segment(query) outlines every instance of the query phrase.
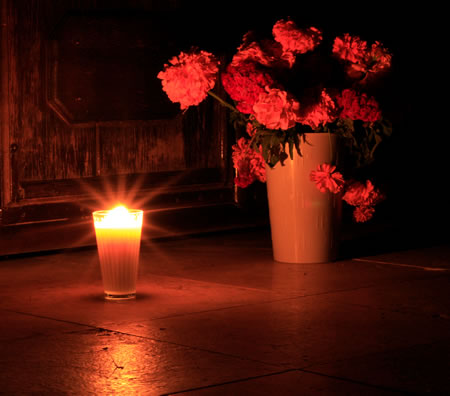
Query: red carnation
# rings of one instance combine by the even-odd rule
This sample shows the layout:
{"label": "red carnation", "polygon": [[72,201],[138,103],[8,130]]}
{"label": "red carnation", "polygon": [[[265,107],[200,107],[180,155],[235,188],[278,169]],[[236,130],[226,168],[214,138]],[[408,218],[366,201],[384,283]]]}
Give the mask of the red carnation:
{"label": "red carnation", "polygon": [[386,48],[384,48],[380,42],[376,41],[369,49],[367,43],[356,36],[351,36],[348,34],[344,34],[344,36],[335,38],[332,52],[339,58],[350,63],[347,69],[347,72],[352,78],[363,77],[369,73],[374,74],[385,70],[390,67],[392,57]]}
{"label": "red carnation", "polygon": [[373,207],[369,206],[360,206],[355,208],[353,212],[353,216],[356,222],[364,222],[370,220],[373,216],[375,210]]}
{"label": "red carnation", "polygon": [[[257,131],[257,129],[253,124],[252,122],[247,122],[246,127],[246,131],[250,137],[253,137]],[[252,116],[250,116],[250,120],[254,120],[254,117]]]}
{"label": "red carnation", "polygon": [[235,184],[239,187],[244,188],[251,184],[256,180],[263,182],[266,182],[265,163],[261,153],[254,150],[249,146],[249,142],[244,138],[242,136],[232,148],[233,150],[232,158],[234,166],[237,172],[237,175],[235,179]]}
{"label": "red carnation", "polygon": [[391,64],[392,55],[388,51],[388,50],[383,47],[377,40],[372,46],[370,51],[368,52],[366,62],[369,68],[367,71],[370,72],[377,73],[389,68]]}
{"label": "red carnation", "polygon": [[264,66],[270,67],[282,62],[281,56],[283,51],[280,44],[272,40],[267,40],[254,41],[252,32],[249,32],[244,35],[242,44],[238,47],[238,51],[233,57],[231,64],[235,65],[247,62],[254,63],[258,63]]}
{"label": "red carnation", "polygon": [[273,80],[270,75],[259,70],[254,63],[247,62],[234,65],[229,65],[222,77],[222,83],[224,88],[231,98],[237,102],[236,108],[244,114],[254,114],[253,106],[260,94],[265,92],[265,87],[273,85]]}
{"label": "red carnation", "polygon": [[286,130],[294,126],[299,120],[299,112],[300,104],[291,96],[285,91],[274,88],[267,88],[265,92],[260,94],[258,99],[254,105],[253,108],[256,120],[265,126],[269,129],[279,129]]}
{"label": "red carnation", "polygon": [[336,172],[336,166],[324,163],[318,166],[316,171],[312,171],[310,175],[310,180],[316,183],[317,188],[322,192],[326,192],[327,190],[333,193],[339,193],[342,189],[344,185],[344,180],[342,175],[340,172]]}
{"label": "red carnation", "polygon": [[340,37],[336,37],[333,46],[332,52],[341,59],[354,63],[361,63],[366,55],[367,47],[367,42],[362,40],[356,36],[351,36],[347,33]]}
{"label": "red carnation", "polygon": [[383,199],[383,197],[379,190],[375,189],[373,184],[370,180],[366,180],[366,184],[356,181],[350,182],[343,197],[343,199],[349,204],[355,206],[372,206],[376,204]]}
{"label": "red carnation", "polygon": [[[317,29],[313,27],[306,29],[299,29],[293,21],[289,20],[288,21],[280,20],[273,26],[273,35],[276,41],[282,45],[283,53],[293,54],[293,55],[305,53],[314,49],[322,40],[322,33]],[[291,56],[291,60],[296,58]]]}
{"label": "red carnation", "polygon": [[306,110],[306,114],[301,116],[300,122],[303,124],[308,125],[314,130],[315,130],[324,125],[333,122],[336,118],[337,112],[337,108],[335,103],[328,93],[324,89],[321,94],[320,101]]}
{"label": "red carnation", "polygon": [[375,211],[374,206],[385,198],[383,194],[381,194],[379,190],[375,188],[371,181],[367,179],[366,184],[356,181],[349,183],[348,187],[347,187],[342,199],[350,205],[355,206],[353,214],[354,219],[358,222],[363,222],[371,219]]}
{"label": "red carnation", "polygon": [[253,38],[252,31],[244,35],[242,44],[238,47],[238,51],[233,57],[231,64],[235,65],[246,62],[255,63],[268,67],[282,68],[291,67],[295,61],[295,54],[289,51],[285,51],[280,43],[276,41],[267,39],[256,41]]}
{"label": "red carnation", "polygon": [[203,51],[192,50],[188,53],[181,52],[178,57],[174,57],[169,61],[171,65],[165,64],[164,69],[156,76],[162,80],[162,87],[172,102],[179,102],[181,109],[185,109],[192,105],[197,105],[205,99],[208,91],[214,87],[219,61],[215,58],[213,54]]}
{"label": "red carnation", "polygon": [[359,95],[354,91],[350,89],[345,89],[337,99],[338,104],[341,109],[340,118],[349,118],[353,120],[361,120],[365,122],[374,122],[381,119],[381,112],[378,104],[374,98],[364,94]]}

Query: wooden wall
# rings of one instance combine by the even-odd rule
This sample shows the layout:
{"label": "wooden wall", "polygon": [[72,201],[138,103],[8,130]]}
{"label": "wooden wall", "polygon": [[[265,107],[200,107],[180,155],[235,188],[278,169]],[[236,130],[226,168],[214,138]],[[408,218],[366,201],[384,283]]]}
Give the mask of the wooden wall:
{"label": "wooden wall", "polygon": [[[169,58],[197,43],[201,45],[207,36],[189,29],[181,11],[181,1],[2,0],[1,105],[1,230],[4,240],[12,241],[11,226],[66,221],[89,221],[91,211],[121,200],[130,205],[138,204],[147,211],[196,208],[234,205],[233,170],[230,161],[230,146],[233,141],[233,131],[228,128],[226,111],[209,98],[202,105],[183,112],[166,97],[156,76]],[[15,251],[31,250],[20,239],[20,233],[14,237]],[[187,226],[171,220],[173,232]],[[4,242],[3,253],[10,252]]]}

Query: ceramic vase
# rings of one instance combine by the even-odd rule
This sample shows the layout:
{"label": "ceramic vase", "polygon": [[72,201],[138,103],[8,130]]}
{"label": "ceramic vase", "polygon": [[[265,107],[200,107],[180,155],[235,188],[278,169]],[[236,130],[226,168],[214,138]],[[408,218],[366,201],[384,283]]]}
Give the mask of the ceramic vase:
{"label": "ceramic vase", "polygon": [[272,168],[266,166],[267,189],[269,208],[273,255],[275,261],[290,263],[320,263],[332,261],[337,259],[342,207],[341,195],[328,192],[321,192],[310,179],[311,171],[316,170],[321,163],[338,164],[338,138],[335,134],[321,133],[307,133],[300,146],[301,156],[294,149],[294,159],[289,158],[284,161],[284,165],[278,163]]}

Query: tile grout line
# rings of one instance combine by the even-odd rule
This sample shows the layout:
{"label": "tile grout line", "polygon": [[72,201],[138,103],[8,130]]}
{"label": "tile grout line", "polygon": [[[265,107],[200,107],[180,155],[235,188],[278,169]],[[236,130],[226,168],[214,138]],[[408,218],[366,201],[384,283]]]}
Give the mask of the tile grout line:
{"label": "tile grout line", "polygon": [[375,357],[379,355],[388,353],[408,350],[412,347],[423,346],[428,346],[438,344],[443,341],[450,341],[450,336],[427,342],[414,343],[414,344],[388,348],[381,351],[373,351],[368,353],[358,354],[335,360],[324,360],[320,362],[311,363],[300,368],[300,367],[294,368],[297,370],[314,373],[320,375],[328,376],[328,374],[322,373],[319,371],[310,370],[309,368],[318,367],[329,365],[336,362],[343,362],[358,359]]}
{"label": "tile grout line", "polygon": [[[226,385],[236,384],[240,383],[269,377],[294,372],[298,372],[327,378],[349,383],[360,385],[369,388],[397,393],[408,396],[419,396],[422,394],[398,388],[374,384],[345,377],[332,375],[313,370],[307,368],[312,366],[308,365],[303,368],[297,367],[293,367],[283,370],[254,376],[227,381],[224,382],[186,389],[160,394],[160,396],[169,396],[178,394],[187,393],[219,387]],[[321,362],[323,363],[315,363],[314,366],[332,363]],[[430,345],[427,343],[423,345]],[[354,357],[348,359],[354,359]]]}
{"label": "tile grout line", "polygon": [[[212,309],[170,315],[157,317],[150,319],[144,321],[152,321],[176,318],[193,315],[224,311],[237,308],[249,307],[257,305],[271,304],[280,302],[312,297],[317,297],[337,293],[342,293],[372,288],[376,285],[367,285],[365,286],[327,291],[309,294],[289,295],[289,296],[282,293],[276,293],[278,298],[255,302],[234,305]],[[64,319],[60,319],[28,312],[17,311],[11,308],[4,308],[0,307],[0,310],[20,314],[51,320],[95,328],[102,328],[97,326],[72,321]]]}
{"label": "tile grout line", "polygon": [[76,325],[99,331],[104,331],[123,335],[151,341],[185,348],[189,349],[213,354],[241,360],[253,362],[273,367],[281,367],[284,365],[250,358],[212,350],[190,345],[175,342],[168,340],[164,340],[152,337],[124,332],[123,331],[115,330],[88,324],[85,324],[73,321],[63,319],[59,319],[31,313],[17,311],[9,309],[1,309],[4,311],[49,320]]}
{"label": "tile grout line", "polygon": [[190,388],[167,393],[160,394],[160,396],[169,396],[189,392],[193,392],[195,391],[209,389],[225,385],[235,384],[237,383],[249,381],[257,379],[262,378],[278,375],[298,371],[294,368],[290,368],[292,369],[288,369],[276,372],[254,376],[227,381],[221,383],[206,385],[198,387]]}
{"label": "tile grout line", "polygon": [[[321,372],[308,369],[311,365],[308,365],[303,368],[289,368],[282,370],[254,376],[208,385],[161,394],[160,396],[166,396],[213,388],[226,385],[249,381],[253,380],[297,371],[342,381],[361,385],[367,387],[388,391],[397,392],[406,395],[417,396],[420,394],[396,388],[392,388],[380,385],[373,384],[344,377],[330,375]],[[224,356],[231,358],[263,364],[267,366],[277,367],[281,368],[284,364],[276,363],[271,363],[259,360],[226,353],[178,343],[140,335],[133,334],[82,323],[62,319],[58,319],[30,313],[17,311],[10,309],[0,308],[1,310],[23,315],[72,324],[100,331],[105,331],[143,339],[152,341],[181,347],[199,351]]]}
{"label": "tile grout line", "polygon": [[423,393],[415,393],[411,391],[407,391],[397,388],[393,388],[367,383],[349,378],[327,374],[320,371],[312,370],[308,368],[315,367],[319,370],[321,366],[326,366],[337,362],[341,362],[364,358],[369,358],[380,354],[384,354],[395,351],[401,351],[409,349],[412,347],[423,346],[427,346],[435,344],[439,344],[443,340],[450,340],[450,338],[444,338],[442,339],[436,340],[429,342],[420,343],[412,345],[386,349],[381,352],[374,352],[351,356],[343,359],[333,360],[318,362],[306,365],[302,368],[296,368],[296,370],[307,373],[330,378],[368,386],[391,391],[400,392],[401,394],[419,396]]}
{"label": "tile grout line", "polygon": [[326,374],[319,372],[306,369],[297,369],[297,371],[332,379],[360,385],[376,389],[387,391],[395,392],[399,393],[403,395],[419,396],[421,394],[402,389],[369,383],[344,377]]}
{"label": "tile grout line", "polygon": [[[157,274],[153,274],[151,275],[163,278],[167,278],[173,280],[186,280],[193,283],[197,283],[203,285],[215,285],[229,289],[236,289],[240,290],[258,292],[266,294],[269,294],[273,292],[272,290],[268,289],[261,288],[247,287],[239,285],[235,285],[228,283],[224,283],[202,280],[196,279],[184,276],[165,275]],[[275,292],[278,294],[285,294],[282,292]]]}
{"label": "tile grout line", "polygon": [[354,261],[372,263],[378,264],[395,266],[411,268],[415,269],[419,269],[427,271],[437,271],[435,272],[444,271],[450,271],[450,268],[434,267],[430,267],[414,265],[398,263],[385,261],[369,259],[357,258],[353,258],[352,260]]}
{"label": "tile grout line", "polygon": [[[329,294],[350,292],[363,289],[367,289],[372,288],[377,286],[374,285],[368,285],[354,288],[333,290],[334,291],[327,291],[310,294],[293,295],[289,296],[285,295],[284,297],[249,303],[234,305],[212,309],[170,315],[157,317],[143,321],[152,321],[168,319],[176,318],[193,315],[224,311],[237,308],[249,307],[257,305],[271,304],[280,302],[312,297],[317,297]],[[281,296],[284,294],[280,293],[279,295]]]}
{"label": "tile grout line", "polygon": [[[65,323],[71,324],[101,331],[105,331],[148,340],[160,343],[182,347],[204,352],[233,358],[243,360],[250,361],[274,367],[281,367],[284,365],[250,358],[207,349],[195,346],[182,344],[168,340],[164,340],[156,338],[124,332],[94,325],[82,323],[65,319],[60,319],[28,312],[24,312],[6,308],[0,308],[0,310],[22,315]],[[170,319],[176,317],[213,312],[261,304],[267,304],[298,299],[298,298],[311,297],[334,293],[362,289],[360,288],[338,290],[331,292],[325,292],[308,295],[295,296],[287,297],[282,299],[266,301],[256,303],[240,305],[229,307],[220,308],[213,310],[202,311],[193,313],[176,315],[165,317],[150,319],[150,321],[165,319]],[[363,288],[374,287],[372,286],[361,287]]]}
{"label": "tile grout line", "polygon": [[403,395],[419,396],[419,394],[401,389],[368,383],[344,377],[328,375],[323,373],[317,372],[311,370],[298,368],[291,368],[285,370],[249,377],[232,380],[220,383],[212,384],[203,386],[180,390],[172,392],[160,394],[160,396],[169,396],[179,394],[192,392],[220,387],[226,385],[230,385],[275,376],[293,372],[299,372],[318,376],[345,382],[355,384],[374,389],[399,393]]}

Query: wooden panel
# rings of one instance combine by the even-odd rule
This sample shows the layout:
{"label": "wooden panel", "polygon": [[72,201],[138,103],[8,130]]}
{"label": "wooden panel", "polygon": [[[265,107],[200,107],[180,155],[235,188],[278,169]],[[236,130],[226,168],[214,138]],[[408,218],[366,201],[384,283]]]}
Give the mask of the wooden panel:
{"label": "wooden panel", "polygon": [[[208,98],[198,106],[190,108],[185,114],[183,120],[184,142],[186,167],[200,168],[205,167],[221,167],[230,162],[228,156],[228,144],[227,140],[229,135],[234,131],[229,130],[226,117],[226,113],[223,109],[223,107],[211,98]],[[215,90],[217,95],[224,95],[218,86]]]}
{"label": "wooden panel", "polygon": [[184,144],[181,117],[175,119],[141,123],[111,123],[107,125],[103,124],[98,126],[99,140],[99,174],[104,175],[131,173],[140,173],[186,169],[184,154]]}
{"label": "wooden panel", "polygon": [[2,224],[16,224],[76,217],[100,195],[115,189],[116,196],[124,195],[124,185],[131,185],[133,193],[149,208],[157,208],[219,203],[233,202],[232,172],[227,144],[227,114],[215,101],[208,99],[202,105],[181,113],[178,106],[169,102],[156,75],[166,61],[193,38],[182,13],[171,13],[170,8],[177,7],[177,1],[168,3],[137,1],[112,1],[106,5],[94,0],[69,0],[63,3],[52,0],[8,1],[4,7],[7,30],[2,59],[6,59],[8,88],[2,115],[8,128],[2,128],[2,141],[8,141],[9,151],[3,150],[4,187],[11,180],[11,198],[2,203]]}
{"label": "wooden panel", "polygon": [[[182,117],[177,105],[171,104],[168,119],[151,122],[130,122],[131,110],[150,118],[158,112],[156,105],[167,98],[156,75],[173,52],[165,38],[169,34],[163,22],[150,24],[148,15],[137,17],[135,12],[121,19],[116,14],[112,16],[96,9],[95,1],[67,2],[68,6],[88,7],[87,15],[74,16],[69,7],[64,14],[60,3],[54,20],[50,21],[49,10],[53,2],[10,2],[8,18],[14,29],[10,34],[7,57],[10,61],[9,122],[13,151],[12,160],[15,202],[25,198],[21,184],[29,181],[80,178],[104,175],[177,170],[189,168],[224,167],[223,158],[224,112],[214,107],[215,114],[204,115],[196,109]],[[70,98],[85,97],[88,104],[84,112],[75,106],[70,109],[75,118],[84,123],[74,128],[58,119],[46,104],[47,96],[52,97],[54,80],[52,59],[45,59],[45,49],[51,41],[47,38],[59,38],[60,49],[71,46],[76,50],[89,50],[90,55],[95,50],[113,62],[128,63],[134,80],[127,80],[114,66],[110,71],[101,57],[76,55],[81,62],[89,62],[85,69],[78,63],[60,68],[56,76],[59,82],[67,83],[54,99],[62,103],[63,107],[70,108]],[[140,82],[145,96],[139,104],[135,95],[130,101],[123,92],[133,92],[134,96]],[[129,57],[129,48],[135,49],[153,64],[151,69],[148,63],[141,64],[139,56]],[[108,76],[99,87],[94,84],[102,75]],[[92,94],[81,95],[76,89],[86,90]],[[118,98],[120,109],[110,103]],[[112,91],[119,91],[119,95],[114,100]],[[212,111],[210,104],[201,111]],[[151,84],[144,78],[148,73]],[[153,14],[153,21],[159,19]],[[116,7],[121,2],[113,2]],[[110,122],[119,118],[120,122]]]}
{"label": "wooden panel", "polygon": [[[44,158],[33,158],[29,167],[21,160],[25,157],[29,159],[39,153],[43,153],[42,137],[37,136],[44,128],[44,119],[41,105],[43,95],[44,81],[42,74],[42,42],[40,32],[41,28],[39,19],[40,11],[39,2],[32,1],[28,2],[20,2],[20,7],[12,7],[11,2],[7,8],[7,22],[11,29],[7,38],[7,56],[9,63],[8,90],[9,109],[8,120],[10,132],[12,183],[12,202],[21,199],[20,181],[23,177],[23,173],[33,168],[32,172],[40,176],[44,168],[52,165],[45,162]],[[19,24],[24,19],[27,23]],[[19,25],[21,33],[17,31]]]}
{"label": "wooden panel", "polygon": [[121,10],[102,13],[73,13],[66,16],[54,31],[49,44],[47,70],[50,85],[49,94],[49,104],[66,122],[73,124],[117,120],[140,120],[173,118],[179,111],[179,106],[171,103],[161,88],[161,83],[157,76],[163,64],[179,50],[176,45],[177,32],[156,13],[133,12]]}
{"label": "wooden panel", "polygon": [[[92,176],[94,174],[96,145],[95,136],[95,127],[80,128],[76,129],[70,128],[63,124],[52,115],[46,119],[47,124],[44,128],[34,130],[32,136],[25,137],[18,135],[14,139],[17,145],[17,153],[15,153],[17,160],[15,169],[20,170],[20,180],[37,180],[62,179]],[[50,129],[48,125],[54,125]]]}
{"label": "wooden panel", "polygon": [[26,202],[28,204],[32,203],[31,200],[42,199],[49,197],[60,197],[59,201],[67,200],[67,197],[78,195],[85,198],[90,195],[105,195],[111,191],[115,191],[121,194],[125,191],[132,191],[137,192],[141,190],[148,193],[151,189],[177,192],[181,189],[185,190],[190,188],[193,191],[201,188],[205,189],[212,185],[215,189],[220,183],[224,187],[222,171],[217,168],[208,168],[206,169],[189,169],[178,171],[115,175],[96,177],[72,179],[33,181],[22,182],[22,186]]}
{"label": "wooden panel", "polygon": [[[268,226],[266,218],[259,213],[243,213],[234,205],[204,205],[186,208],[176,208],[172,211],[160,210],[146,211],[142,239],[146,240],[228,230],[235,230],[241,228]],[[75,221],[69,218],[65,220],[42,223],[17,225],[0,227],[0,259],[8,255],[13,255],[22,253],[50,251],[71,248],[77,248],[81,246],[95,246],[95,237],[92,216],[87,214],[83,219]]]}
{"label": "wooden panel", "polygon": [[[240,217],[235,200],[228,136],[227,112],[217,102],[209,98],[199,106],[180,113],[179,106],[169,102],[156,76],[170,57],[195,45],[204,48],[203,44],[219,45],[217,35],[204,33],[214,26],[213,20],[207,21],[209,28],[193,22],[183,14],[187,8],[178,1],[116,0],[105,2],[94,0],[4,0],[2,24],[2,167],[2,199],[0,211],[0,240],[6,241],[0,246],[10,252],[25,252],[34,249],[80,245],[79,237],[70,233],[75,229],[89,231],[91,211],[107,207],[119,200],[134,203],[149,213],[153,213],[153,226],[166,236],[205,229],[220,229],[223,221],[236,227]],[[45,229],[45,235],[32,246],[20,240],[33,234],[33,224],[37,230]],[[233,218],[227,218],[226,213],[233,213]]]}
{"label": "wooden panel", "polygon": [[0,220],[1,218],[1,208],[5,205],[10,202],[12,193],[11,180],[11,169],[9,147],[10,147],[9,114],[9,102],[8,98],[9,90],[8,84],[9,80],[9,61],[6,55],[8,52],[8,41],[10,26],[7,24],[8,4],[4,1],[0,3],[0,55],[0,144]]}

